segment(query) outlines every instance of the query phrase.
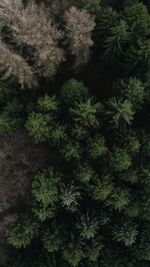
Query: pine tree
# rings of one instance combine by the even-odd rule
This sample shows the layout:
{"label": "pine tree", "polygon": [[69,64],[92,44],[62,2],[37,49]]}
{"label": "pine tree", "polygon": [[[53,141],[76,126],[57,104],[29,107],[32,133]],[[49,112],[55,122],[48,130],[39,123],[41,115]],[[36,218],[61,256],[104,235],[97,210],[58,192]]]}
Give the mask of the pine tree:
{"label": "pine tree", "polygon": [[107,104],[108,105],[107,116],[109,116],[110,120],[110,122],[114,128],[115,127],[118,128],[118,127],[123,125],[126,124],[130,125],[132,121],[134,118],[134,112],[132,104],[127,100],[124,100],[124,101],[121,99],[117,100],[116,98],[111,98]]}
{"label": "pine tree", "polygon": [[82,247],[80,243],[80,241],[77,241],[72,238],[73,239],[64,250],[63,255],[64,259],[72,266],[74,267],[78,266],[80,262],[84,257],[84,253]]}
{"label": "pine tree", "polygon": [[103,56],[105,60],[109,62],[111,60],[115,61],[118,57],[120,57],[123,52],[124,48],[125,47],[127,43],[129,38],[128,33],[128,26],[124,20],[120,20],[118,24],[110,29],[110,33],[108,38],[105,39],[104,44],[104,51]]}
{"label": "pine tree", "polygon": [[138,233],[136,225],[133,224],[133,225],[129,223],[124,223],[124,225],[120,227],[118,226],[115,227],[113,231],[113,233],[114,239],[118,241],[119,242],[123,242],[127,247],[132,245],[136,241],[136,237]]}
{"label": "pine tree", "polygon": [[80,234],[83,238],[88,240],[95,237],[96,234],[98,230],[98,224],[99,226],[98,219],[93,217],[93,218],[88,214],[84,215],[82,215],[80,219],[80,221],[81,222],[77,223],[77,228],[79,229],[80,233]]}
{"label": "pine tree", "polygon": [[88,99],[86,102],[77,104],[76,105],[74,109],[72,107],[70,110],[74,118],[75,122],[86,127],[95,127],[95,128],[99,126],[99,122],[97,118],[96,119],[96,114],[100,111],[101,105],[100,103],[93,104],[92,101],[92,99]]}
{"label": "pine tree", "polygon": [[48,139],[50,135],[50,126],[52,121],[50,116],[49,118],[49,115],[45,115],[40,113],[31,113],[26,124],[26,127],[30,135],[35,141],[36,142],[44,141],[48,140]]}
{"label": "pine tree", "polygon": [[131,166],[132,162],[132,159],[130,155],[128,154],[126,150],[120,148],[116,148],[111,155],[110,161],[110,165],[113,169],[115,171],[120,171],[129,170],[127,169]]}
{"label": "pine tree", "polygon": [[119,93],[119,97],[123,98],[124,99],[128,99],[133,105],[135,109],[139,109],[143,103],[144,101],[144,86],[141,81],[135,78],[130,77],[129,79],[124,80],[120,80],[115,83],[114,82],[113,88],[114,86],[114,90],[118,96]]}
{"label": "pine tree", "polygon": [[60,192],[61,190],[60,200],[62,204],[63,207],[67,209],[67,210],[72,212],[76,211],[76,210],[78,206],[78,201],[79,201],[81,197],[77,187],[76,186],[72,184],[70,185],[66,185],[62,184],[61,187]]}
{"label": "pine tree", "polygon": [[89,155],[91,158],[91,159],[95,160],[101,156],[105,155],[107,151],[107,146],[106,148],[104,137],[102,136],[96,136],[96,137],[91,139],[90,141],[89,139],[89,150],[88,148]]}
{"label": "pine tree", "polygon": [[13,227],[15,228],[11,229],[7,234],[8,242],[14,246],[14,247],[19,248],[24,248],[28,246],[31,242],[36,235],[37,237],[38,231],[38,223],[35,221],[34,223],[29,216],[22,219],[24,220],[19,224]]}
{"label": "pine tree", "polygon": [[111,177],[107,176],[102,176],[104,177],[100,177],[99,180],[97,179],[96,183],[93,187],[93,193],[92,191],[93,199],[101,201],[105,201],[109,195],[113,192],[113,185],[114,187],[112,180],[111,182]]}
{"label": "pine tree", "polygon": [[[4,0],[0,2],[0,34],[2,55],[1,59],[0,104],[0,253],[0,265],[16,267],[94,267],[136,267],[148,267],[150,260],[150,230],[149,226],[150,218],[150,172],[149,163],[150,159],[149,98],[149,56],[150,16],[146,5],[141,0],[111,1],[87,0],[69,1],[60,0],[26,1],[22,4],[21,0],[8,1]],[[6,263],[1,263],[4,255],[8,255]],[[29,87],[33,90],[23,90]],[[2,80],[5,76],[6,81]]]}
{"label": "pine tree", "polygon": [[89,49],[92,45],[93,43],[91,37],[91,32],[94,28],[95,25],[93,17],[88,14],[85,10],[79,10],[75,7],[71,7],[65,14],[66,22],[66,34],[68,41],[71,54],[75,57],[75,66],[82,65],[80,64],[84,64],[88,61],[89,53]]}

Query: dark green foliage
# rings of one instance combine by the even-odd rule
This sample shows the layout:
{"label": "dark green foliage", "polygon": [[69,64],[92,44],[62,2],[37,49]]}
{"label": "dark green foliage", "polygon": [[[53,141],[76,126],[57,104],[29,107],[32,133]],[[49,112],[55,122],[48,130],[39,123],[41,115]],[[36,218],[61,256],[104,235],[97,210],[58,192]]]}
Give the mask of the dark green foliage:
{"label": "dark green foliage", "polygon": [[61,139],[61,136],[63,139],[63,131],[64,131],[63,127],[59,127],[59,125],[53,125],[57,123],[53,120],[57,117],[56,116],[58,109],[58,103],[55,98],[56,97],[50,97],[46,95],[44,97],[39,99],[37,105],[37,112],[35,113],[36,112],[31,113],[27,121],[26,126],[26,127],[30,134],[36,142],[50,140],[51,135],[52,135],[52,139],[57,142],[57,140]]}
{"label": "dark green foliage", "polygon": [[6,101],[10,99],[10,98],[14,96],[16,90],[15,89],[13,85],[12,87],[10,83],[10,86],[8,82],[8,85],[6,82],[0,81],[0,101],[1,105],[6,103]]}
{"label": "dark green foliage", "polygon": [[92,99],[88,99],[86,102],[82,102],[78,104],[75,105],[75,108],[71,108],[70,111],[72,114],[74,118],[75,122],[84,127],[93,127],[95,128],[99,126],[99,123],[96,117],[96,115],[100,109],[101,107],[100,103],[93,104],[92,101]]}
{"label": "dark green foliage", "polygon": [[149,225],[145,225],[144,224],[143,229],[140,234],[140,240],[135,247],[136,247],[135,250],[135,254],[136,254],[138,259],[140,260],[144,260],[149,262],[150,260],[150,242]]}
{"label": "dark green foliage", "polygon": [[110,63],[110,59],[112,65],[117,64],[119,68],[121,64],[123,72],[130,73],[132,72],[136,74],[136,71],[141,71],[146,70],[149,65],[149,49],[150,19],[147,8],[141,3],[137,3],[133,1],[129,1],[130,5],[127,3],[123,11],[118,12],[109,7],[102,8],[97,16],[97,23],[95,31],[96,44],[98,42],[102,44],[100,52],[106,64]]}
{"label": "dark green foliage", "polygon": [[0,81],[0,135],[7,134],[16,130],[21,124],[21,117],[24,109],[24,105],[22,103],[21,104],[17,98],[17,91],[15,87],[15,85],[7,84],[6,82]]}
{"label": "dark green foliage", "polygon": [[80,160],[80,148],[79,143],[74,143],[68,142],[62,150],[61,148],[61,152],[64,157],[66,161],[79,160]]}
{"label": "dark green foliage", "polygon": [[105,146],[105,142],[104,137],[100,136],[96,136],[95,138],[89,139],[89,157],[94,160],[100,157],[101,156],[105,155],[107,151],[107,147]]}
{"label": "dark green foliage", "polygon": [[124,134],[123,143],[124,141],[124,147],[126,147],[129,153],[133,155],[134,155],[140,151],[140,142],[138,138],[134,132],[133,133],[128,131],[129,132],[125,131]]}
{"label": "dark green foliage", "polygon": [[[116,11],[109,7],[106,10],[105,8],[100,10],[99,15],[98,13],[96,20],[97,18],[96,30],[97,35],[104,36],[105,38],[108,34],[111,27],[115,27],[116,26],[118,21],[119,21],[119,16]],[[99,42],[101,42],[101,39],[99,39]],[[97,39],[97,36],[96,37]]]}
{"label": "dark green foliage", "polygon": [[98,230],[98,224],[99,226],[98,220],[99,219],[97,219],[93,217],[93,218],[87,214],[85,215],[84,215],[80,217],[80,221],[77,225],[77,227],[80,231],[80,235],[85,239],[90,240],[88,239],[94,238]]}
{"label": "dark green foliage", "polygon": [[12,229],[11,230],[7,235],[8,240],[10,244],[11,244],[17,248],[24,248],[30,245],[30,244],[34,237],[36,237],[38,233],[38,225],[35,221],[31,220],[31,217],[26,217],[28,216],[24,217],[22,221]]}
{"label": "dark green foliage", "polygon": [[68,245],[64,250],[63,256],[64,254],[64,259],[70,264],[68,265],[75,267],[79,265],[80,261],[84,258],[84,254],[81,247],[80,243],[77,241],[71,240],[71,241]]}
{"label": "dark green foliage", "polygon": [[43,96],[45,97],[39,99],[38,104],[38,109],[43,112],[52,112],[50,113],[57,111],[58,107],[58,103],[55,97],[50,97],[47,95]]}
{"label": "dark green foliage", "polygon": [[0,114],[0,133],[1,135],[10,133],[11,132],[15,131],[19,123],[19,122],[16,118],[12,119],[9,115],[10,114],[4,113],[2,114]]}
{"label": "dark green foliage", "polygon": [[150,27],[149,29],[150,23],[150,19],[147,8],[141,3],[136,3],[129,7],[127,5],[123,13],[123,16],[127,22],[127,25],[128,23],[130,33],[132,33],[135,35],[132,37],[139,36],[140,36],[144,38],[148,36],[150,33]]}
{"label": "dark green foliage", "polygon": [[105,39],[104,44],[104,55],[103,55],[106,62],[109,61],[113,60],[113,61],[121,55],[123,51],[123,48],[128,41],[129,37],[128,32],[128,26],[124,20],[120,20],[118,24],[118,25],[115,26],[111,28],[109,35],[109,37]]}
{"label": "dark green foliage", "polygon": [[101,201],[105,201],[110,194],[112,193],[113,189],[113,184],[111,178],[111,177],[105,175],[105,176],[102,177],[98,179],[98,177],[96,183],[93,188],[93,194],[92,192],[93,198],[93,199]]}
{"label": "dark green foliage", "polygon": [[72,184],[70,185],[61,185],[61,187],[60,192],[61,190],[60,200],[63,207],[69,211],[73,211],[72,212],[76,211],[76,209],[78,205],[78,201],[81,197],[77,187],[76,187]]}
{"label": "dark green foliage", "polygon": [[63,245],[62,242],[61,238],[60,237],[60,232],[59,230],[61,229],[56,228],[56,224],[54,227],[57,229],[54,229],[54,228],[50,230],[48,227],[47,231],[45,228],[43,231],[43,235],[42,240],[44,248],[46,249],[48,253],[56,252],[59,251],[60,247]]}
{"label": "dark green foliage", "polygon": [[107,104],[108,106],[107,110],[108,109],[106,113],[109,118],[110,118],[110,122],[112,125],[112,127],[116,127],[117,128],[122,127],[127,124],[129,126],[134,118],[134,112],[132,104],[127,100],[125,100],[113,98],[109,100]]}
{"label": "dark green foliage", "polygon": [[39,174],[35,179],[35,180],[32,185],[32,193],[35,198],[36,201],[40,203],[45,207],[52,205],[58,200],[58,193],[57,184],[61,176],[59,173],[54,173],[53,169],[49,169],[42,174]]}
{"label": "dark green foliage", "polygon": [[118,226],[115,227],[113,231],[113,236],[114,240],[116,240],[118,242],[123,242],[127,247],[130,246],[135,243],[137,234],[138,234],[136,225],[133,225],[128,223],[124,223],[124,225],[120,227]]}
{"label": "dark green foliage", "polygon": [[101,0],[78,0],[77,3],[78,1],[78,5],[80,8],[84,8],[85,9],[90,13],[94,14],[98,12],[100,8],[101,4]]}
{"label": "dark green foliage", "polygon": [[81,101],[84,101],[88,99],[89,95],[88,90],[84,85],[83,83],[73,79],[71,79],[64,85],[61,91],[61,94],[63,103],[69,106],[73,106]]}
{"label": "dark green foliage", "polygon": [[130,195],[128,189],[129,188],[126,188],[116,187],[113,192],[108,199],[106,203],[106,205],[111,206],[115,209],[113,210],[120,211],[118,212],[125,210],[130,203]]}
{"label": "dark green foliage", "polygon": [[119,80],[118,82],[114,83],[114,91],[116,91],[116,95],[124,99],[128,99],[133,105],[134,107],[139,109],[141,106],[144,100],[144,86],[141,81],[135,78],[131,78],[124,80]]}
{"label": "dark green foliage", "polygon": [[115,148],[115,150],[111,153],[110,160],[110,164],[111,168],[115,171],[124,171],[128,169],[131,165],[132,163],[132,159],[130,155],[128,154],[126,150],[119,148]]}
{"label": "dark green foliage", "polygon": [[144,133],[141,137],[141,151],[145,159],[149,159],[150,157],[150,134],[148,134]]}
{"label": "dark green foliage", "polygon": [[80,179],[78,180],[82,183],[87,183],[94,179],[95,175],[95,172],[94,171],[88,163],[86,163],[82,166],[79,166],[78,170],[76,170],[78,171],[74,173],[76,174],[74,174],[77,179]]}
{"label": "dark green foliage", "polygon": [[[91,63],[85,67],[83,73],[80,68],[74,70],[65,62],[60,74],[52,81],[41,81],[41,88],[28,93],[24,91],[18,93],[17,89],[9,83],[0,82],[0,134],[10,134],[15,129],[25,129],[35,145],[45,147],[48,151],[48,158],[42,153],[38,156],[44,159],[46,167],[38,167],[39,172],[32,176],[30,196],[26,204],[18,203],[18,222],[5,231],[8,244],[12,246],[12,253],[6,266],[19,267],[140,267],[149,267],[150,261],[150,139],[149,115],[150,105],[149,97],[150,39],[150,16],[147,8],[140,0],[108,1],[99,0],[61,1],[56,3],[52,1],[45,1],[48,7],[60,7],[54,16],[56,22],[63,22],[60,28],[65,28],[62,16],[64,9],[73,4],[95,15],[96,26],[93,35],[94,44],[91,53]],[[106,82],[110,83],[109,89],[105,88]],[[60,45],[65,48],[68,44],[64,42]],[[23,157],[21,165],[27,164]],[[84,42],[84,36],[80,35],[81,41]],[[0,155],[0,164],[4,155]],[[70,57],[69,62],[74,58]],[[9,161],[9,156],[5,160]]]}
{"label": "dark green foliage", "polygon": [[49,115],[44,115],[40,113],[32,113],[29,118],[27,122],[26,127],[29,132],[29,133],[33,138],[36,141],[34,142],[42,141],[46,141],[49,137],[49,130],[50,132],[49,126],[51,123],[51,117],[47,116]]}

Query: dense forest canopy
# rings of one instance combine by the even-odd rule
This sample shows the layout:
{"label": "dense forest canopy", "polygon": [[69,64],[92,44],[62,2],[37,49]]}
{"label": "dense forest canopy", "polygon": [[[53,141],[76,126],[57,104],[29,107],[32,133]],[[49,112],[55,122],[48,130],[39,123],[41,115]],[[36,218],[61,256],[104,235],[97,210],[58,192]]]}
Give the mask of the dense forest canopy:
{"label": "dense forest canopy", "polygon": [[47,0],[40,1],[23,0],[0,0],[0,267],[139,267],[150,267],[150,261],[150,75],[150,5],[148,0]]}

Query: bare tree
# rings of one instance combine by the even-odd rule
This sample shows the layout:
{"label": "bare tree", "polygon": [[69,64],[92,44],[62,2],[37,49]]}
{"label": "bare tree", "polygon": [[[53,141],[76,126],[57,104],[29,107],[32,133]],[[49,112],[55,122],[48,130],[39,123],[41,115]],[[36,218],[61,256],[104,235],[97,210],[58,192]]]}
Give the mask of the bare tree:
{"label": "bare tree", "polygon": [[89,48],[92,46],[93,42],[91,38],[91,33],[95,25],[94,18],[88,14],[85,10],[80,10],[75,7],[71,7],[69,10],[65,12],[66,22],[66,33],[69,43],[71,53],[75,56],[76,61],[76,65],[78,65],[87,62],[89,54]]}
{"label": "bare tree", "polygon": [[14,78],[18,79],[18,80],[22,87],[28,86],[26,87],[30,88],[36,85],[37,83],[35,76],[32,69],[27,63],[24,59],[24,58],[19,55],[15,53],[6,46],[4,42],[0,41],[0,55],[1,53],[0,60],[0,71],[5,73],[3,77],[3,79]]}
{"label": "bare tree", "polygon": [[[58,26],[51,21],[50,15],[47,11],[44,5],[38,5],[33,2],[29,3],[25,9],[20,0],[7,1],[3,0],[0,5],[0,23],[1,27],[5,25],[9,28],[12,34],[14,46],[20,47],[18,55],[14,54],[12,49],[7,47],[2,40],[0,45],[1,51],[4,55],[0,62],[0,68],[7,71],[6,74],[7,77],[12,75],[13,77],[17,78],[22,86],[32,87],[35,83],[35,76],[39,78],[40,76],[45,77],[50,77],[54,75],[59,65],[64,59],[64,55],[63,50],[59,47],[58,42],[62,39],[63,35],[61,31],[56,27]],[[29,54],[26,55],[23,53],[21,48],[26,47],[28,48]],[[19,68],[19,72],[15,70]],[[10,58],[9,63],[8,58]],[[13,63],[11,66],[11,61]]]}
{"label": "bare tree", "polygon": [[[29,1],[28,5],[25,8],[20,0],[0,0],[0,53],[3,55],[0,60],[0,71],[5,71],[5,75],[4,78],[13,77],[20,83],[22,87],[34,87],[37,83],[38,79],[41,77],[49,78],[55,75],[56,72],[61,63],[65,60],[65,55],[70,56],[71,53],[75,58],[75,66],[88,62],[90,48],[93,43],[91,36],[92,31],[95,25],[94,18],[84,10],[80,10],[75,7],[67,8],[75,1],[59,1],[49,0],[48,8],[43,4],[37,4],[33,1]],[[4,26],[7,26],[12,37],[9,44],[8,38],[3,37],[4,32],[2,30]],[[65,17],[65,29],[63,30],[61,18],[59,21],[58,14],[62,12]],[[68,47],[64,46],[64,39],[68,45]],[[65,7],[68,10],[65,12]]]}

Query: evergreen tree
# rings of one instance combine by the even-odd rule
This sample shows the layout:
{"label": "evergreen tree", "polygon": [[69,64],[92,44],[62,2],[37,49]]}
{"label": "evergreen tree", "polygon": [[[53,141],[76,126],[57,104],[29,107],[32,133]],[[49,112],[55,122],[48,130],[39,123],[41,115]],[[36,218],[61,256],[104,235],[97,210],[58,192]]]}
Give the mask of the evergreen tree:
{"label": "evergreen tree", "polygon": [[2,0],[0,4],[0,48],[1,52],[0,65],[0,216],[0,266],[25,267],[135,267],[149,267],[150,259],[150,166],[150,138],[149,115],[150,103],[149,99],[150,35],[150,16],[145,1],[137,0],[112,1],[86,0],[46,0],[40,1]]}

